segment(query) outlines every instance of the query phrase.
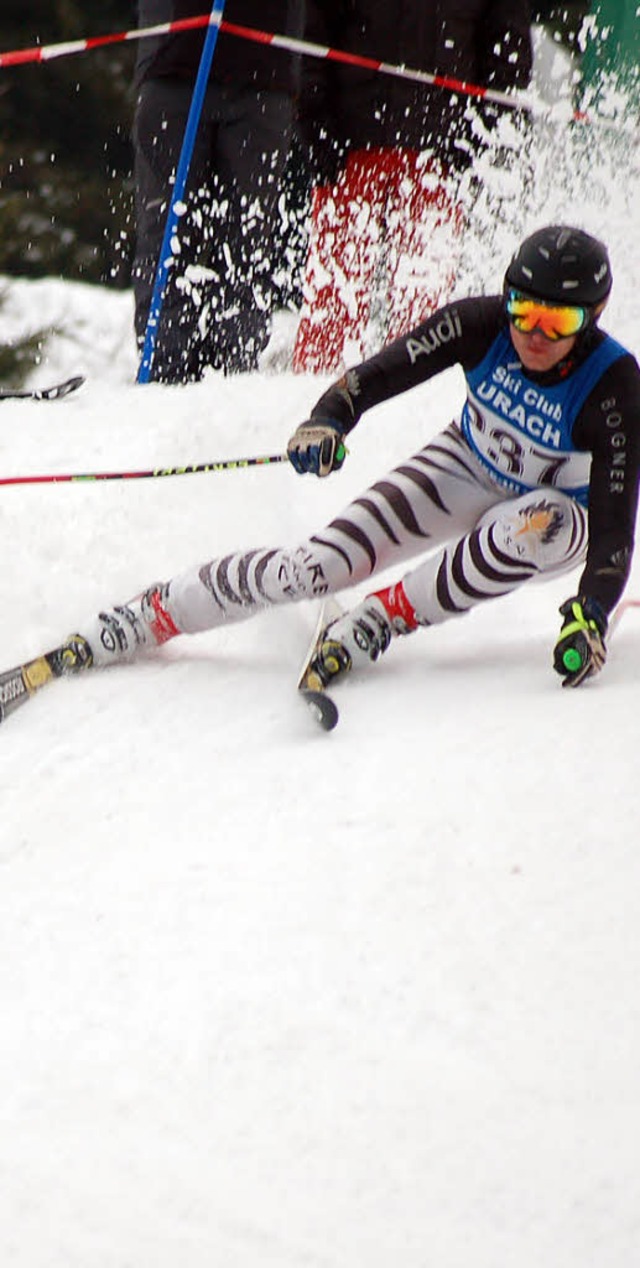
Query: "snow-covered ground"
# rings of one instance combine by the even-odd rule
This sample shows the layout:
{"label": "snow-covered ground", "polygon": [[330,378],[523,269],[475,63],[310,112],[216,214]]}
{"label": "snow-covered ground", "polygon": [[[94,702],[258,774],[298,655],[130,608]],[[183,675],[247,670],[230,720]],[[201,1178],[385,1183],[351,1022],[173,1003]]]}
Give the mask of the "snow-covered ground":
{"label": "snow-covered ground", "polygon": [[[317,613],[309,606],[278,612],[227,631],[176,641],[146,663],[53,685],[2,727],[0,742],[0,1259],[4,1268],[582,1268],[636,1268],[640,1258],[640,865],[636,782],[640,705],[640,616],[627,615],[600,680],[580,692],[563,692],[550,667],[560,603],[573,589],[568,579],[522,592],[393,648],[380,667],[340,688],[341,724],[331,736],[319,733],[294,694],[294,679]],[[369,414],[352,437],[346,468],[329,481],[299,480],[287,466],[146,481],[13,487],[0,490],[0,664],[5,668],[54,644],[100,606],[226,549],[295,540],[336,513],[351,497],[447,422],[461,402],[462,382],[456,371]],[[135,387],[130,297],[52,281],[8,283],[2,337],[45,324],[58,328],[32,383],[86,372],[86,387],[59,404],[0,404],[0,470],[3,475],[158,467],[280,451],[325,384],[283,370],[293,321],[281,318],[263,373],[227,380],[215,374],[191,388]],[[640,346],[637,175],[627,166],[612,183],[600,165],[573,187],[545,150],[521,218],[524,230],[555,217],[577,222],[608,237],[617,281],[605,326],[636,349]],[[514,232],[499,228],[486,246],[486,224],[472,260],[488,291],[498,288]],[[640,564],[627,591],[640,595]]]}

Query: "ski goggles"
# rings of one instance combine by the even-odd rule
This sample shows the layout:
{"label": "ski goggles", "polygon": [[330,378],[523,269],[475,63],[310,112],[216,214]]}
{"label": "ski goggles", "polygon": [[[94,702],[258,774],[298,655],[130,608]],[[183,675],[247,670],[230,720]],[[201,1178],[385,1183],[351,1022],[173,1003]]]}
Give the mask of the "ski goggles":
{"label": "ski goggles", "polygon": [[509,320],[519,332],[529,333],[538,328],[548,340],[555,341],[576,335],[585,328],[589,320],[589,310],[583,306],[557,305],[528,297],[516,290],[510,289],[506,295],[506,310]]}

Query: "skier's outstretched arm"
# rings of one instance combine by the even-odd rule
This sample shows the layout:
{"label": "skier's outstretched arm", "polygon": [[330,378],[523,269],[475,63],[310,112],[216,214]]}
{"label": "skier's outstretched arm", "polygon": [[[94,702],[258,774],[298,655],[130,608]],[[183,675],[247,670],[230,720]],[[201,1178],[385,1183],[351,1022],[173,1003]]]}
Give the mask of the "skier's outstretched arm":
{"label": "skier's outstretched arm", "polygon": [[456,364],[467,367],[480,361],[504,321],[503,304],[500,296],[466,299],[445,305],[418,326],[363,363],[347,371],[320,398],[312,410],[310,418],[297,428],[290,440],[287,449],[290,461],[298,473],[325,477],[342,466],[346,455],[344,440],[367,410],[422,383]]}

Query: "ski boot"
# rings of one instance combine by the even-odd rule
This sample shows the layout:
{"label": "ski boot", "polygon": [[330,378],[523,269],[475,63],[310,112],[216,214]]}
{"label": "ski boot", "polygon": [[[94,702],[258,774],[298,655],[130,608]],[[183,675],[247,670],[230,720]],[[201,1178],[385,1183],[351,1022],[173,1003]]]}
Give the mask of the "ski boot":
{"label": "ski boot", "polygon": [[84,638],[91,649],[93,665],[98,668],[131,660],[139,653],[153,650],[181,632],[166,609],[166,586],[156,584],[124,605],[100,612],[86,628]]}
{"label": "ski boot", "polygon": [[412,632],[417,628],[418,622],[412,606],[406,596],[401,582],[393,586],[370,595],[359,605],[329,623],[320,636],[310,667],[317,675],[325,689],[354,668],[361,668],[369,662],[374,662],[385,653],[394,637]]}

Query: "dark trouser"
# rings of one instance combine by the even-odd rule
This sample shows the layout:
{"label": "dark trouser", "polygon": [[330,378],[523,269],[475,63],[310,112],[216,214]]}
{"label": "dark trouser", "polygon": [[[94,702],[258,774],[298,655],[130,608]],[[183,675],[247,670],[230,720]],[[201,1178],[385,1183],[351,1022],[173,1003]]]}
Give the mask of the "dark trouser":
{"label": "dark trouser", "polygon": [[[186,210],[180,217],[155,348],[151,377],[168,383],[199,379],[207,366],[232,372],[254,369],[270,335],[270,315],[273,303],[272,262],[277,225],[279,185],[289,150],[292,108],[290,98],[282,92],[265,92],[212,85],[207,90],[193,152],[184,202]],[[191,84],[160,79],[143,84],[138,98],[134,128],[137,237],[133,272],[136,337],[142,347],[173,181],[179,159],[192,93]]]}

